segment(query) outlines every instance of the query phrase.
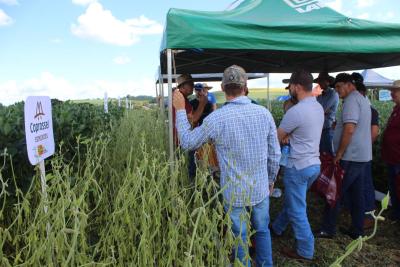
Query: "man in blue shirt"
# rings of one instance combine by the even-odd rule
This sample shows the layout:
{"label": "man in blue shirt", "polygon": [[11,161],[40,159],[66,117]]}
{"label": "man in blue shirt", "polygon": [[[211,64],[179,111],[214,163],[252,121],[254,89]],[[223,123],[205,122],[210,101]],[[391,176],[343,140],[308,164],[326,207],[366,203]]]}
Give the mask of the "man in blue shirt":
{"label": "man in blue shirt", "polygon": [[178,90],[174,94],[173,102],[177,112],[177,118],[176,125],[182,147],[187,150],[192,150],[211,140],[215,145],[221,172],[221,187],[225,189],[223,193],[225,211],[229,214],[232,221],[232,230],[235,236],[241,239],[238,243],[236,250],[236,257],[246,266],[251,266],[247,256],[248,254],[246,213],[251,207],[251,221],[256,232],[255,237],[257,245],[256,250],[256,260],[257,266],[272,266],[272,256],[270,232],[268,227],[269,221],[269,194],[272,189],[279,168],[280,150],[275,124],[271,114],[266,108],[259,105],[252,104],[249,98],[244,95],[247,84],[247,76],[243,68],[233,65],[224,71],[222,86],[227,101],[225,105],[208,115],[204,120],[202,125],[191,130],[184,108],[184,97]]}
{"label": "man in blue shirt", "polygon": [[317,101],[321,104],[324,110],[324,124],[320,144],[320,152],[326,152],[333,155],[333,131],[334,133],[333,125],[336,120],[336,112],[338,107],[339,101],[339,97],[337,93],[334,89],[330,87],[334,80],[335,79],[326,72],[321,72],[318,77],[313,82],[318,83],[322,90],[322,94],[317,97]]}

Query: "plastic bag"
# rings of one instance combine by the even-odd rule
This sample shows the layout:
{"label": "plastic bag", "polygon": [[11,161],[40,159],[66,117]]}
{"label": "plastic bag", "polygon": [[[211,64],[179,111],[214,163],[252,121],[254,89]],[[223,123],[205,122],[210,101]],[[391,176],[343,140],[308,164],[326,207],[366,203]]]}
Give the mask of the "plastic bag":
{"label": "plastic bag", "polygon": [[339,164],[340,163],[334,164],[333,161],[333,156],[327,153],[323,153],[321,156],[321,172],[320,174],[313,184],[311,190],[321,196],[325,198],[327,202],[331,207],[331,208],[335,207],[337,201],[339,200],[342,182],[344,175],[344,171]]}

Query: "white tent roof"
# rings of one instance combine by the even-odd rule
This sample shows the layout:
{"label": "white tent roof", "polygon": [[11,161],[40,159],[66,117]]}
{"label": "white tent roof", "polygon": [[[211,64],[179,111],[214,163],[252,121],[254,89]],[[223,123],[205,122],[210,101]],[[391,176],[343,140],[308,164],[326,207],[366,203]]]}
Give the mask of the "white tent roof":
{"label": "white tent roof", "polygon": [[393,86],[393,80],[387,78],[370,69],[365,69],[361,74],[364,78],[364,85],[365,83],[366,87],[379,88],[389,88]]}

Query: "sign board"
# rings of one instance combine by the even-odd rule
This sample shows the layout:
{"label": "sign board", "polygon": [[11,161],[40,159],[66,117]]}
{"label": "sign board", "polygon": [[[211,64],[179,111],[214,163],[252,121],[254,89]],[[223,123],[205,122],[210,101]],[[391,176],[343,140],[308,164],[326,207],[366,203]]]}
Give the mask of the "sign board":
{"label": "sign board", "polygon": [[391,93],[389,90],[379,90],[379,101],[390,101],[392,100]]}
{"label": "sign board", "polygon": [[54,154],[55,148],[53,130],[51,101],[49,97],[45,96],[29,96],[26,101],[24,108],[25,130],[28,157],[31,164],[35,165]]}

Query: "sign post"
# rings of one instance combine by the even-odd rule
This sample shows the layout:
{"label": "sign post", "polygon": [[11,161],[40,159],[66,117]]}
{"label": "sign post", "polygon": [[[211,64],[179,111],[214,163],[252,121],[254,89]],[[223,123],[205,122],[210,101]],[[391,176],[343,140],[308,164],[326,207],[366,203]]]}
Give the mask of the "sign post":
{"label": "sign post", "polygon": [[[39,165],[41,176],[42,195],[46,204],[47,201],[47,196],[45,170],[45,165],[44,160],[54,154],[55,149],[53,129],[51,99],[46,96],[29,96],[25,103],[24,109],[25,131],[28,156],[29,160],[32,165]],[[45,203],[44,208],[44,212],[48,213],[48,207]],[[49,234],[50,226],[48,222],[47,227],[47,234]]]}
{"label": "sign post", "polygon": [[104,94],[104,109],[105,113],[108,113],[108,96],[106,91]]}

